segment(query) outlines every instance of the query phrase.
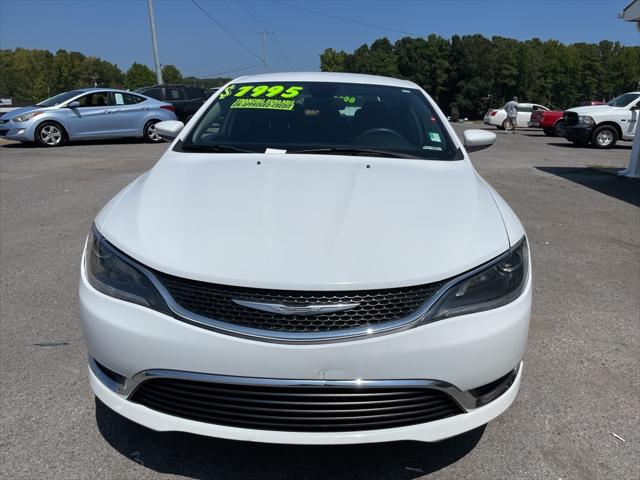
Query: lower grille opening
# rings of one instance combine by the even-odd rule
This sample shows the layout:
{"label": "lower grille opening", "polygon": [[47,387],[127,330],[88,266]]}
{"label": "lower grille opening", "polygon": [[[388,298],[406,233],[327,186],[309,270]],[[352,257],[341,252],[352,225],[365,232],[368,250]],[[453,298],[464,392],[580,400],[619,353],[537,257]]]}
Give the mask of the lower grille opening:
{"label": "lower grille opening", "polygon": [[435,389],[403,387],[393,388],[359,387],[289,386],[240,385],[177,379],[158,378],[145,381],[135,391],[130,400],[162,413],[197,421],[233,427],[281,431],[322,432],[358,431],[400,427],[433,421],[464,413],[461,407],[443,392]]}

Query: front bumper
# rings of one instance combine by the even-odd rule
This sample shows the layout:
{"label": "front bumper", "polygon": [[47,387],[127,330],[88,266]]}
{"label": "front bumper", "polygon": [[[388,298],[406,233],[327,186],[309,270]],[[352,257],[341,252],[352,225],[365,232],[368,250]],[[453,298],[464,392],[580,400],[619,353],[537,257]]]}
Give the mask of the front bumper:
{"label": "front bumper", "polygon": [[593,125],[579,124],[570,126],[564,125],[562,131],[562,135],[566,138],[571,141],[582,143],[586,143],[590,141],[594,127]]}
{"label": "front bumper", "polygon": [[508,384],[506,391],[488,404],[448,418],[414,425],[365,431],[327,432],[295,432],[240,428],[196,421],[162,413],[137,403],[132,402],[116,392],[113,382],[102,373],[91,359],[89,373],[91,387],[97,397],[110,408],[121,415],[137,423],[157,431],[178,431],[233,440],[289,444],[357,444],[408,440],[434,442],[449,438],[474,429],[485,424],[505,411],[515,399],[520,385],[522,373],[522,363],[517,368],[517,372]]}
{"label": "front bumper", "polygon": [[[237,377],[320,380],[325,381],[362,379],[371,380],[396,380],[437,379],[463,392],[488,384],[502,377],[520,363],[524,353],[531,307],[531,274],[521,296],[509,304],[494,310],[456,317],[396,333],[335,343],[291,344],[257,341],[203,329],[152,310],[107,296],[95,290],[88,282],[83,268],[80,285],[80,311],[89,355],[107,368],[130,379],[144,371],[160,369]],[[281,443],[359,443],[409,439],[435,441],[472,429],[489,421],[507,408],[516,396],[521,375],[520,371],[507,392],[486,405],[457,416],[422,424],[362,432],[317,433],[281,432],[228,427],[184,419],[158,412],[130,401],[112,390],[91,373],[91,385],[96,395],[107,405],[127,418],[157,430],[175,430],[228,438]]]}
{"label": "front bumper", "polygon": [[10,120],[0,123],[0,139],[13,140],[25,142],[26,141],[34,141],[35,123],[30,121],[17,123]]}

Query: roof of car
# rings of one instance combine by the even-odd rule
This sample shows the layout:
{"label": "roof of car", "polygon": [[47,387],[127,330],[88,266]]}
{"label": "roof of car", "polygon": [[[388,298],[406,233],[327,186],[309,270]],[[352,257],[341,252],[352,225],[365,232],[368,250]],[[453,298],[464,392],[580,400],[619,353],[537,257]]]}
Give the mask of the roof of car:
{"label": "roof of car", "polygon": [[199,87],[193,87],[192,85],[184,84],[154,84],[156,85],[152,85],[140,87],[139,86],[138,90],[152,88],[156,88],[175,87],[184,87],[197,88],[201,88]]}
{"label": "roof of car", "polygon": [[325,82],[346,83],[369,84],[411,88],[419,88],[415,83],[405,80],[389,77],[371,75],[347,73],[325,72],[282,72],[280,73],[273,73],[250,75],[237,78],[233,82],[290,82],[294,81],[307,82]]}
{"label": "roof of car", "polygon": [[102,91],[111,92],[135,93],[135,92],[128,90],[120,89],[105,87],[89,87],[87,88],[82,88],[74,90],[72,91],[76,91],[84,93],[95,91],[104,92]]}

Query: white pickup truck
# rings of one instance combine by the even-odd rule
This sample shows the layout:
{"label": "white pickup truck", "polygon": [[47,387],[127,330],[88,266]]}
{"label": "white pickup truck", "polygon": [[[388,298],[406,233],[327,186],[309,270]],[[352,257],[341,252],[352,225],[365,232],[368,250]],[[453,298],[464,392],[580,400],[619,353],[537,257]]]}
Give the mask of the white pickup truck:
{"label": "white pickup truck", "polygon": [[629,92],[616,97],[604,105],[572,108],[564,112],[564,127],[561,134],[575,144],[585,146],[590,143],[597,148],[612,148],[618,140],[633,141],[640,110],[640,92]]}

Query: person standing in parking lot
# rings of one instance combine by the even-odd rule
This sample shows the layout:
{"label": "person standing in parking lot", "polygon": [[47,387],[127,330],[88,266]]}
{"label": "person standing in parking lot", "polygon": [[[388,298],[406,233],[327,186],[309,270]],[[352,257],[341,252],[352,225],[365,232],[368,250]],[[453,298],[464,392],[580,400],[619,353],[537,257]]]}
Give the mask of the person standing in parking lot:
{"label": "person standing in parking lot", "polygon": [[514,135],[516,133],[517,121],[517,117],[518,99],[514,96],[512,100],[508,102],[505,106],[505,110],[507,114],[507,118],[506,129],[507,131],[510,127]]}

